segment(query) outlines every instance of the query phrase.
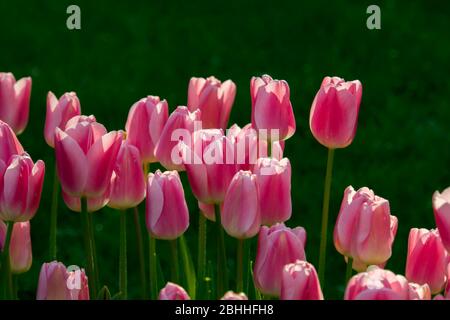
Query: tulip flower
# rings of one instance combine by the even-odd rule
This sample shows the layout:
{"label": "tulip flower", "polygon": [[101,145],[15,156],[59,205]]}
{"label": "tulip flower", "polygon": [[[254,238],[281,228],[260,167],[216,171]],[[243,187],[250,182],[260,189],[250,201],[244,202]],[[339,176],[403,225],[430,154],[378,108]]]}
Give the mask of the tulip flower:
{"label": "tulip flower", "polygon": [[226,129],[236,92],[236,85],[230,80],[221,83],[221,81],[212,76],[207,78],[199,78],[193,77],[190,79],[188,91],[188,107],[191,112],[195,111],[197,108],[201,110],[202,127],[205,129],[216,128]]}
{"label": "tulip flower", "polygon": [[236,293],[232,291],[229,291],[225,293],[225,295],[219,300],[248,300],[248,298],[243,292],[239,293]]}
{"label": "tulip flower", "polygon": [[[108,187],[104,194],[98,197],[92,198],[87,198],[87,211],[92,213],[97,211],[104,207],[104,206],[108,204],[110,195],[110,187]],[[79,197],[75,197],[71,196],[63,190],[61,190],[62,196],[64,202],[69,209],[76,212],[81,212],[81,201]]]}
{"label": "tulip flower", "polygon": [[447,280],[446,269],[448,262],[447,253],[442,243],[441,239],[437,230],[432,230],[413,228],[410,232],[408,242],[408,250],[406,266],[406,278],[410,281],[420,284],[428,284],[432,294],[439,293],[444,287]]}
{"label": "tulip flower", "polygon": [[432,202],[433,206],[435,219],[438,230],[444,246],[446,250],[450,252],[450,186],[441,193],[437,191],[433,194]]}
{"label": "tulip flower", "polygon": [[182,157],[182,151],[180,145],[180,141],[188,142],[186,140],[190,140],[195,128],[196,122],[200,121],[201,113],[199,109],[191,112],[184,106],[179,106],[169,117],[163,129],[155,149],[155,155],[158,160],[166,169],[171,170],[183,171],[185,170]]}
{"label": "tulip flower", "polygon": [[17,81],[12,73],[4,73],[0,72],[0,119],[9,124],[16,134],[19,134],[23,132],[28,122],[31,90],[32,81],[30,77],[23,78]]}
{"label": "tulip flower", "polygon": [[395,216],[390,215],[389,201],[375,195],[373,191],[365,187],[355,191],[351,185],[345,190],[339,214],[336,223],[334,231],[334,243],[338,252],[345,256],[353,259],[353,269],[359,271],[363,271],[370,265],[379,265],[383,264],[390,258],[392,251],[392,245],[396,234],[398,222]]}
{"label": "tulip flower", "polygon": [[370,266],[366,272],[359,273],[351,278],[347,285],[344,298],[346,300],[409,300],[410,296],[410,287],[406,278],[400,275],[397,275],[390,271],[382,269],[376,266]]}
{"label": "tulip flower", "polygon": [[159,170],[154,173],[150,173],[148,177],[146,204],[146,222],[149,232],[155,237],[160,239],[171,240],[175,239],[182,235],[187,229],[189,225],[189,215],[182,184],[177,171],[167,171],[163,173]]}
{"label": "tulip flower", "polygon": [[59,100],[56,97],[52,92],[48,92],[47,99],[46,117],[44,131],[44,136],[46,141],[49,146],[54,147],[54,137],[56,128],[64,129],[67,123],[72,117],[77,116],[81,114],[80,102],[75,92],[69,92],[62,95]]}
{"label": "tulip flower", "polygon": [[0,160],[7,164],[12,155],[20,155],[24,153],[24,150],[10,126],[6,123],[0,120]]}
{"label": "tulip flower", "polygon": [[313,101],[310,113],[310,128],[313,135],[321,144],[331,149],[344,148],[351,144],[356,132],[359,109],[362,95],[362,86],[359,80],[345,82],[345,80],[338,77],[325,77],[322,82],[321,86]]}
{"label": "tulip flower", "polygon": [[289,160],[286,158],[279,160],[272,158],[260,158],[255,166],[254,171],[258,178],[257,180],[259,188],[260,196],[261,220],[263,224],[270,225],[288,220],[291,216],[292,211],[291,196],[291,166]]}
{"label": "tulip flower", "polygon": [[114,166],[120,147],[122,139],[122,135],[120,132],[112,131],[108,133],[103,125],[97,123],[94,116],[76,116],[69,120],[64,131],[56,127],[55,136],[55,150],[58,174],[62,188],[68,195],[75,197],[98,198],[104,194],[110,183]]}
{"label": "tulip flower", "polygon": [[24,222],[30,220],[35,214],[39,206],[43,184],[45,169],[45,165],[43,161],[39,160],[34,164],[28,154],[24,153],[23,155],[13,155],[7,164],[0,160],[0,218],[4,221]]}
{"label": "tulip flower", "polygon": [[263,226],[260,230],[258,241],[258,246],[256,259],[254,269],[254,279],[255,285],[264,295],[280,296],[281,290],[282,271],[285,265],[300,260],[306,260],[304,248],[306,241],[306,231],[301,227],[297,227],[293,229],[287,227],[283,224],[277,224],[270,227]]}
{"label": "tulip flower", "polygon": [[68,271],[62,262],[53,261],[53,262],[43,264],[40,273],[36,299],[39,300],[89,300],[89,291],[87,278],[83,269],[82,270]]}
{"label": "tulip flower", "polygon": [[201,212],[205,217],[211,221],[215,221],[215,209],[214,204],[206,204],[199,201],[198,202],[198,206]]}
{"label": "tulip flower", "polygon": [[121,145],[114,168],[113,175],[111,182],[111,188],[110,199],[108,205],[113,208],[124,210],[135,207],[145,198],[145,179],[142,167],[139,150],[134,146],[130,144],[128,140],[124,140]]}
{"label": "tulip flower", "polygon": [[[19,274],[27,272],[30,268],[32,263],[32,250],[30,232],[30,225],[29,220],[25,222],[19,222],[14,224],[11,237],[9,249],[10,260],[10,264],[11,272],[15,274]],[[5,241],[7,228],[5,223],[0,220],[0,250],[3,250],[4,243]]]}
{"label": "tulip flower", "polygon": [[[252,125],[256,130],[267,130],[268,141],[277,140],[285,140],[292,136],[296,129],[295,119],[290,99],[290,91],[288,83],[283,80],[272,80],[268,75],[261,78],[253,78],[251,82],[251,93],[253,102]],[[278,130],[278,139],[272,138],[273,130]]]}
{"label": "tulip flower", "polygon": [[427,284],[421,285],[416,283],[410,282],[409,283],[409,300],[431,300],[431,292],[429,287]]}
{"label": "tulip flower", "polygon": [[164,288],[160,291],[158,300],[190,300],[190,298],[186,291],[180,286],[174,283],[170,282],[168,282]]}
{"label": "tulip flower", "polygon": [[129,112],[126,124],[127,138],[130,143],[139,149],[143,162],[150,163],[158,161],[155,155],[155,148],[159,140],[168,118],[168,104],[166,100],[162,100],[157,96],[149,96],[134,103]]}
{"label": "tulip flower", "polygon": [[226,232],[231,236],[240,239],[250,238],[256,235],[260,229],[261,221],[258,186],[257,181],[257,177],[249,171],[241,171],[237,172],[230,183],[224,200],[223,209],[221,213],[221,222]]}
{"label": "tulip flower", "polygon": [[323,295],[316,270],[313,265],[305,261],[297,260],[295,263],[287,264],[283,269],[281,284],[281,300],[324,300]]}

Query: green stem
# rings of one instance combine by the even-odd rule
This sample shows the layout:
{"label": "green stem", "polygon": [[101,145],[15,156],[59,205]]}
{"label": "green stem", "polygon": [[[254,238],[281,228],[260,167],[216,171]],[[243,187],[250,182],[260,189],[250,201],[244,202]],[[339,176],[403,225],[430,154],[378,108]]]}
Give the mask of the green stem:
{"label": "green stem", "polygon": [[91,234],[90,230],[89,215],[90,215],[87,210],[87,199],[83,197],[80,199],[81,203],[81,214],[84,233],[84,241],[88,275],[89,282],[90,296],[95,299],[97,296],[97,286],[95,274],[94,269],[94,261],[92,243],[90,235]]}
{"label": "green stem", "polygon": [[55,164],[54,177],[53,186],[52,199],[50,215],[50,227],[49,250],[49,254],[50,260],[57,260],[57,224],[58,206],[59,184],[56,165]]}
{"label": "green stem", "polygon": [[352,275],[353,269],[352,267],[353,263],[353,259],[350,257],[348,257],[346,269],[346,273],[345,284],[347,284],[350,279]]}
{"label": "green stem", "polygon": [[121,294],[122,300],[127,300],[127,247],[126,224],[126,210],[120,211],[120,247],[119,270],[120,270],[119,277],[119,287]]}
{"label": "green stem", "polygon": [[216,204],[215,207],[217,234],[216,233],[217,239],[217,288],[216,295],[220,298],[228,287],[228,280],[226,264],[227,263],[226,252],[224,231],[221,224],[220,205]]}
{"label": "green stem", "polygon": [[329,205],[330,193],[331,187],[332,173],[334,153],[334,149],[328,149],[328,153],[326,173],[324,185],[323,209],[322,214],[322,218],[321,239],[320,246],[319,265],[318,272],[320,281],[322,284],[322,290],[325,283],[325,276],[326,256],[327,234],[328,225]]}
{"label": "green stem", "polygon": [[93,213],[88,214],[89,222],[88,220],[89,226],[90,238],[92,245],[93,258],[94,268],[94,273],[96,286],[95,291],[99,293],[100,287],[100,283],[98,263],[96,247],[95,234],[95,225],[93,219]]}
{"label": "green stem", "polygon": [[191,298],[191,299],[195,300],[196,296],[196,275],[194,266],[184,235],[180,235],[179,239],[181,250],[181,256],[185,275],[187,283],[187,290]]}
{"label": "green stem", "polygon": [[142,298],[145,299],[148,297],[147,292],[147,284],[146,275],[145,260],[143,240],[142,232],[139,215],[139,211],[137,207],[135,207],[134,210],[134,221],[136,232],[137,244],[137,248],[140,267],[141,294]]}
{"label": "green stem", "polygon": [[[199,212],[199,225],[198,248],[198,261],[197,266],[199,286],[198,290],[203,294],[203,292],[205,281],[206,257],[206,241],[207,235],[206,231],[207,227],[207,223],[206,218],[202,212]],[[197,296],[201,296],[198,293]]]}
{"label": "green stem", "polygon": [[1,289],[1,296],[5,299],[12,299],[12,282],[10,266],[10,245],[11,237],[13,229],[14,222],[6,222],[7,226],[6,236],[3,248],[1,268],[1,283],[0,281]]}
{"label": "green stem", "polygon": [[174,240],[170,240],[171,252],[172,259],[171,268],[171,277],[173,282],[175,283],[179,283],[179,275],[178,260],[179,262],[178,255],[177,241],[176,239]]}
{"label": "green stem", "polygon": [[237,248],[237,258],[236,262],[237,266],[237,293],[243,292],[243,264],[244,244],[244,239],[238,239]]}
{"label": "green stem", "polygon": [[158,292],[157,277],[156,248],[156,239],[149,235],[149,261],[150,283],[150,289],[151,299],[156,299],[157,297]]}

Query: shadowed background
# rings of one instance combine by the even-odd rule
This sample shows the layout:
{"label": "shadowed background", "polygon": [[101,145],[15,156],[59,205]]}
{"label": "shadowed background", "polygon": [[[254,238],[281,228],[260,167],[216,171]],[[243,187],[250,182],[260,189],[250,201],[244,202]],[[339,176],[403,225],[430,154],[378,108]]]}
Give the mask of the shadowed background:
{"label": "shadowed background", "polygon": [[[336,252],[332,243],[332,231],[345,187],[352,184],[355,188],[366,186],[390,201],[392,213],[399,218],[399,227],[391,258],[386,266],[398,273],[404,273],[408,232],[411,227],[434,228],[431,194],[450,185],[450,117],[448,76],[450,49],[448,42],[448,5],[444,2],[380,2],[382,30],[368,30],[366,8],[376,1],[221,1],[186,1],[178,3],[174,1],[27,1],[19,3],[0,1],[0,71],[12,71],[17,78],[30,75],[33,79],[29,125],[19,139],[34,160],[43,159],[46,164],[46,177],[40,208],[32,222],[33,266],[29,272],[19,277],[20,298],[34,298],[41,263],[48,261],[49,218],[55,151],[46,145],[43,136],[46,95],[50,89],[58,96],[67,91],[76,91],[84,114],[92,114],[110,130],[123,129],[130,105],[149,94],[167,99],[170,110],[187,103],[187,86],[190,77],[214,75],[222,80],[231,79],[237,84],[237,93],[229,124],[236,123],[243,126],[250,121],[249,81],[252,76],[267,73],[275,78],[288,80],[291,90],[291,98],[297,123],[297,132],[286,144],[285,154],[291,161],[293,214],[288,226],[305,226],[308,236],[306,251],[308,260],[317,266],[318,258],[323,186],[327,152],[311,135],[308,122],[311,102],[324,76],[339,76],[348,80],[359,79],[363,85],[363,95],[356,138],[351,146],[336,152],[331,198],[325,297],[342,298],[345,267],[343,258]],[[100,261],[101,282],[109,286],[113,294],[118,291],[119,215],[106,207],[95,215],[97,249]],[[58,241],[58,259],[64,263],[85,266],[80,216],[68,210],[60,198]],[[129,297],[139,297],[138,264],[131,213],[128,222],[129,272]],[[185,191],[191,214],[191,226],[186,235],[196,262],[198,212],[195,199],[186,185]],[[75,3],[81,7],[81,31],[71,31],[66,28],[66,7]],[[235,279],[235,240],[228,238],[230,276]],[[160,244],[160,257],[163,270],[168,269],[169,255],[164,244]],[[208,258],[215,262],[214,243],[211,239]]]}

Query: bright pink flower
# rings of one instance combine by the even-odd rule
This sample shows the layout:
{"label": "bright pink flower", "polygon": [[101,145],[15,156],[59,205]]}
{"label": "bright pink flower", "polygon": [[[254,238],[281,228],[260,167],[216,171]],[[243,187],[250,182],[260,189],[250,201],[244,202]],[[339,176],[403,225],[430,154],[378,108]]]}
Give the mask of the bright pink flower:
{"label": "bright pink flower", "polygon": [[158,300],[190,300],[190,298],[186,291],[180,286],[174,283],[170,282],[168,282],[164,288],[160,291]]}
{"label": "bright pink flower", "polygon": [[345,82],[345,80],[338,77],[325,77],[322,82],[321,86],[314,99],[310,113],[310,128],[313,135],[321,144],[329,148],[344,148],[351,144],[356,133],[358,116],[362,93],[362,86],[359,80]]}
{"label": "bright pink flower", "polygon": [[353,257],[353,268],[358,271],[364,271],[370,265],[378,265],[383,264],[391,257],[392,245],[396,234],[398,222],[395,216],[390,215],[389,201],[375,195],[373,191],[365,187],[355,191],[352,186],[348,186],[344,192],[344,196],[334,230],[334,243],[337,251],[346,257]]}
{"label": "bright pink flower", "polygon": [[431,292],[429,287],[427,284],[421,285],[416,283],[410,282],[409,283],[409,300],[431,300]]}
{"label": "bright pink flower", "polygon": [[280,296],[281,290],[281,286],[282,272],[285,265],[300,260],[306,260],[304,248],[306,241],[306,231],[301,227],[297,227],[293,229],[287,227],[283,224],[277,224],[270,227],[263,226],[260,230],[258,241],[258,246],[256,259],[254,269],[254,281],[256,286],[263,294],[275,296]]}
{"label": "bright pink flower", "polygon": [[443,289],[447,279],[446,272],[447,262],[447,253],[443,245],[437,229],[432,230],[413,228],[410,232],[408,242],[408,252],[406,266],[406,278],[410,281],[420,284],[428,284],[432,294],[438,293]]}
{"label": "bright pink flower", "polygon": [[6,123],[0,120],[0,160],[7,164],[12,155],[20,155],[24,153],[24,150],[10,126]]}
{"label": "bright pink flower", "polygon": [[235,174],[229,185],[224,201],[221,213],[221,222],[226,232],[231,236],[240,239],[250,238],[256,235],[260,228],[261,222],[261,218],[259,202],[259,194],[258,190],[257,177],[249,171],[243,171],[241,170]]}
{"label": "bright pink flower", "polygon": [[[98,197],[92,198],[87,198],[87,212],[95,212],[99,210],[105,206],[109,201],[110,191],[110,187],[108,187],[104,194]],[[81,202],[79,197],[70,196],[63,190],[61,191],[63,200],[68,208],[73,211],[77,212],[81,212]]]}
{"label": "bright pink flower", "polygon": [[439,231],[439,234],[446,249],[450,252],[450,186],[441,193],[437,191],[433,194],[432,202],[433,206],[435,219],[437,227]]}
{"label": "bright pink flower", "polygon": [[188,107],[190,111],[201,110],[202,127],[205,129],[216,128],[226,129],[236,92],[236,85],[230,80],[221,83],[221,81],[212,76],[207,78],[198,78],[192,77],[189,83],[188,94]]}
{"label": "bright pink flower", "polygon": [[139,149],[143,161],[148,163],[157,162],[157,158],[155,156],[155,149],[168,118],[168,105],[166,100],[162,100],[157,96],[148,96],[148,97],[141,99],[132,106],[129,112],[126,124],[127,137],[128,141]]}
{"label": "bright pink flower", "polygon": [[44,131],[44,136],[46,141],[49,146],[54,147],[54,137],[56,128],[64,129],[67,123],[72,117],[77,116],[81,114],[80,102],[75,92],[69,92],[62,95],[58,100],[52,92],[48,92],[47,99],[46,117]]}
{"label": "bright pink flower", "polygon": [[198,202],[198,206],[202,214],[205,215],[206,218],[212,221],[215,221],[215,208],[214,204],[206,204],[199,201]]}
{"label": "bright pink flower", "polygon": [[201,111],[198,109],[190,113],[186,106],[180,106],[171,113],[164,127],[157,145],[155,149],[155,155],[158,160],[166,169],[171,170],[184,171],[185,169],[183,163],[180,141],[190,140],[195,128],[195,124],[200,121]]}
{"label": "bright pink flower", "polygon": [[292,211],[291,196],[291,166],[289,160],[286,158],[279,160],[272,158],[260,158],[255,166],[254,171],[258,178],[257,180],[260,193],[260,203],[262,224],[269,225],[288,220],[291,216]]}
{"label": "bright pink flower", "polygon": [[177,171],[167,171],[163,173],[159,170],[154,173],[150,173],[148,177],[146,204],[146,223],[148,231],[155,237],[161,239],[170,240],[175,239],[182,235],[187,229],[189,225],[189,214],[185,198],[182,184],[179,175]]}
{"label": "bright pink flower", "polygon": [[87,277],[84,270],[68,271],[62,262],[53,261],[53,262],[43,264],[40,273],[36,299],[39,300],[89,300],[89,293]]}
{"label": "bright pink flower", "polygon": [[117,158],[114,168],[113,175],[111,182],[111,190],[110,199],[108,205],[113,208],[125,210],[126,209],[136,207],[145,197],[145,180],[139,150],[134,146],[130,144],[128,140],[123,140]]}
{"label": "bright pink flower", "polygon": [[225,295],[219,300],[248,300],[248,298],[245,294],[241,292],[242,293],[236,293],[232,291],[229,291],[225,293]]}
{"label": "bright pink flower", "polygon": [[253,102],[252,125],[255,129],[260,130],[264,129],[267,130],[268,140],[277,140],[270,138],[271,134],[271,130],[278,130],[279,140],[285,140],[292,136],[296,129],[295,119],[290,98],[290,91],[288,83],[283,80],[273,80],[268,76],[264,76],[260,79],[254,77],[251,82],[251,94]]}
{"label": "bright pink flower", "polygon": [[317,273],[313,265],[305,261],[297,260],[295,263],[287,264],[283,269],[281,284],[281,294],[280,298],[283,300],[322,300],[324,299]]}
{"label": "bright pink flower", "polygon": [[13,155],[7,164],[0,160],[0,219],[7,221],[22,222],[30,220],[35,214],[39,206],[44,179],[45,165],[43,161],[39,160],[34,164],[28,154],[24,153],[23,155]]}
{"label": "bright pink flower", "polygon": [[58,175],[61,183],[62,188],[69,196],[78,197],[97,198],[104,194],[110,183],[115,162],[123,138],[121,133],[116,131],[112,131],[108,133],[103,125],[97,123],[94,116],[76,116],[69,120],[64,131],[56,127],[55,138],[55,149]]}
{"label": "bright pink flower", "polygon": [[28,123],[31,89],[32,81],[30,77],[22,78],[16,82],[14,75],[11,73],[4,73],[0,72],[0,119],[9,124],[16,134],[22,133]]}
{"label": "bright pink flower", "polygon": [[[19,222],[14,224],[10,242],[9,255],[10,253],[10,264],[11,272],[15,274],[19,274],[27,272],[30,268],[32,263],[32,249],[30,233],[30,225],[29,221],[25,222]],[[0,220],[0,251],[3,250],[6,234],[7,228],[5,223]]]}

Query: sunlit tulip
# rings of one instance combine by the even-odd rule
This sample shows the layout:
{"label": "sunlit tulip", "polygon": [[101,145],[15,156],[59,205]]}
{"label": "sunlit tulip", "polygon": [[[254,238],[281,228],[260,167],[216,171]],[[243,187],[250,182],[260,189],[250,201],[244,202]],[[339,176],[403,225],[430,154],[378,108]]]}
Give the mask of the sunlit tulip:
{"label": "sunlit tulip", "polygon": [[164,288],[160,291],[158,300],[190,300],[190,298],[186,291],[180,286],[174,283],[170,282],[168,282]]}
{"label": "sunlit tulip", "polygon": [[437,191],[433,194],[432,202],[433,206],[435,219],[436,223],[442,242],[446,249],[450,252],[450,186],[441,193]]}
{"label": "sunlit tulip", "polygon": [[287,264],[283,269],[281,285],[281,294],[280,298],[283,300],[324,300],[323,295],[316,270],[313,265],[305,261],[297,260],[295,263]]}
{"label": "sunlit tulip", "polygon": [[0,161],[2,161],[6,164],[8,162],[12,155],[20,155],[24,153],[24,150],[22,146],[11,128],[7,123],[0,120]]}
{"label": "sunlit tulip", "polygon": [[429,287],[427,284],[421,285],[416,283],[410,282],[409,283],[409,300],[431,300],[431,292]]}
{"label": "sunlit tulip", "polygon": [[229,291],[225,293],[225,295],[220,299],[223,300],[248,300],[248,297],[244,294],[246,293],[240,292],[242,293],[236,293],[232,291]]}
{"label": "sunlit tulip", "polygon": [[[30,269],[32,262],[32,249],[30,233],[30,222],[28,221],[26,222],[21,222],[15,223],[13,229],[10,242],[9,254],[10,256],[10,263],[11,273],[18,274],[26,272]],[[6,234],[6,224],[0,220],[0,250],[3,250]]]}

